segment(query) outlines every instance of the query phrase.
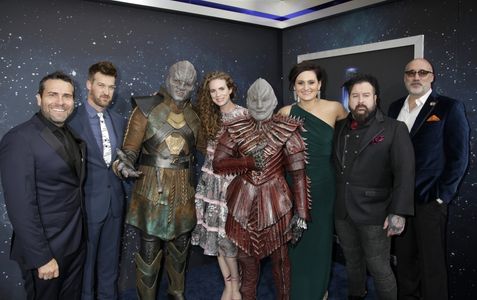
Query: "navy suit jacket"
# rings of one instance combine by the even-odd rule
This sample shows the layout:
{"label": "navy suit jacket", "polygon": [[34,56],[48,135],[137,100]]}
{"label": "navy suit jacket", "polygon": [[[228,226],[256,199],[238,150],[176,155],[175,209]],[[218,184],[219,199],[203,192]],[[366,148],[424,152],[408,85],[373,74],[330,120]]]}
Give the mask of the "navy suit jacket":
{"label": "navy suit jacket", "polygon": [[[82,245],[83,240],[82,185],[84,170],[84,159],[76,165],[68,155],[62,144],[36,114],[28,121],[14,128],[5,134],[0,144],[0,168],[7,212],[13,227],[13,233],[11,249],[11,258],[15,260],[25,269],[34,269],[44,265],[53,258],[58,260],[67,255],[76,252]],[[86,147],[82,141],[76,140],[80,147],[82,158]]]}
{"label": "navy suit jacket", "polygon": [[[114,217],[120,217],[124,212],[125,195],[122,181],[115,175],[110,167],[108,168],[103,158],[102,149],[100,149],[91,129],[88,114],[84,104],[77,108],[69,122],[69,126],[72,128],[73,132],[86,142],[87,147],[86,156],[86,178],[84,187],[86,218],[88,222],[97,223],[103,221],[106,217],[110,207]],[[114,128],[114,132],[109,134],[115,134],[119,148],[123,140],[126,124],[126,120],[112,110],[108,110]],[[116,151],[112,148],[112,161],[116,160]]]}
{"label": "navy suit jacket", "polygon": [[[410,132],[411,139],[414,147],[416,165],[415,170],[415,201],[423,204],[440,198],[447,204],[453,199],[457,192],[458,187],[465,173],[468,164],[470,128],[466,116],[464,103],[432,92],[420,112]],[[406,98],[402,98],[392,103],[389,109],[389,117],[397,118]]]}

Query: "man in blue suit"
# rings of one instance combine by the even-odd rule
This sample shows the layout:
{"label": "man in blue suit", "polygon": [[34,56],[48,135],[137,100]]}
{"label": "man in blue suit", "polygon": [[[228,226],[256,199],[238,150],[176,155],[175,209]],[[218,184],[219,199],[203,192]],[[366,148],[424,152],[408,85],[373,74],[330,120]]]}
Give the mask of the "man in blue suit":
{"label": "man in blue suit", "polygon": [[83,198],[82,189],[84,166],[84,144],[71,133],[65,121],[74,110],[74,84],[70,77],[60,72],[56,72],[46,76],[41,80],[37,97],[40,112],[34,115],[30,120],[13,128],[5,135],[0,143],[0,169],[7,211],[13,228],[13,233],[10,257],[18,262],[24,279],[28,299],[80,299],[82,273],[84,260],[84,242],[82,202]]}
{"label": "man in blue suit", "polygon": [[410,95],[391,104],[389,111],[389,116],[405,122],[410,132],[415,154],[415,216],[408,219],[407,228],[401,236],[396,238],[397,274],[399,299],[420,299],[431,300],[448,299],[446,255],[446,229],[448,205],[456,195],[460,183],[466,171],[469,155],[469,125],[466,117],[464,103],[439,95],[432,90],[434,79],[434,69],[427,60],[420,58],[413,60],[406,65],[404,73],[404,83]]}
{"label": "man in blue suit", "polygon": [[86,166],[86,180],[84,185],[86,218],[88,227],[87,251],[83,281],[82,300],[96,299],[103,299],[117,299],[119,293],[117,288],[121,234],[123,225],[123,218],[125,198],[122,182],[112,171],[110,166],[116,157],[114,149],[119,148],[122,142],[126,123],[126,119],[108,108],[112,101],[117,73],[116,69],[111,62],[98,62],[90,67],[86,84],[88,92],[87,101],[78,107],[69,124],[74,131],[87,143]]}

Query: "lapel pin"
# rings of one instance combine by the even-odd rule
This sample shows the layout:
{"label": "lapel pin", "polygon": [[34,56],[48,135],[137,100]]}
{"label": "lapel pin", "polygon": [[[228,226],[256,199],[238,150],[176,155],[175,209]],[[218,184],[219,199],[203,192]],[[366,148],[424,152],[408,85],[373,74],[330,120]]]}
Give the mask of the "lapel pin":
{"label": "lapel pin", "polygon": [[431,106],[435,106],[436,104],[437,103],[433,101],[428,104]]}

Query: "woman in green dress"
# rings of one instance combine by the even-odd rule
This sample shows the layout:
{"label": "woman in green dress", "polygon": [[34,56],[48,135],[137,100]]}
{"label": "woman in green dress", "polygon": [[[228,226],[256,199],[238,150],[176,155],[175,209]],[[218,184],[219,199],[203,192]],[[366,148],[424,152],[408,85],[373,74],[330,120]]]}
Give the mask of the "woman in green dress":
{"label": "woman in green dress", "polygon": [[305,131],[301,133],[307,144],[308,159],[307,174],[311,181],[312,208],[311,213],[312,219],[298,244],[290,249],[289,253],[291,262],[291,298],[299,300],[326,299],[332,259],[333,227],[333,211],[335,192],[335,176],[331,158],[333,133],[335,122],[346,117],[347,113],[340,102],[320,99],[320,93],[322,74],[320,67],[312,63],[305,61],[294,66],[289,73],[290,89],[294,91],[297,97],[296,103],[282,108],[279,112],[283,115],[300,117],[304,122]]}

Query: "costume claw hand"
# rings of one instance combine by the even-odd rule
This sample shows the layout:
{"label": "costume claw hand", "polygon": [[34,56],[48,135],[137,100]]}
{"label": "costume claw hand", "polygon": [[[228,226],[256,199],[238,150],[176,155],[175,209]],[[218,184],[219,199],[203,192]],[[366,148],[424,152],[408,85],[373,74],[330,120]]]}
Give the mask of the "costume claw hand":
{"label": "costume claw hand", "polygon": [[307,225],[305,220],[297,215],[294,215],[288,227],[285,232],[285,234],[286,234],[291,231],[292,237],[291,242],[294,246],[301,239],[303,232],[307,229]]}
{"label": "costume claw hand", "polygon": [[142,172],[132,168],[129,168],[125,163],[121,162],[120,161],[117,167],[118,172],[120,172],[123,177],[126,178],[137,178],[141,176],[142,174]]}
{"label": "costume claw hand", "polygon": [[120,175],[124,178],[137,178],[141,176],[142,172],[135,169],[133,163],[126,153],[119,149],[117,149],[117,154],[119,159],[116,167],[117,173],[122,174]]}
{"label": "costume claw hand", "polygon": [[254,158],[255,166],[257,170],[262,170],[265,166],[265,160],[264,149],[266,145],[264,144],[258,144],[253,150],[248,153],[248,154]]}

